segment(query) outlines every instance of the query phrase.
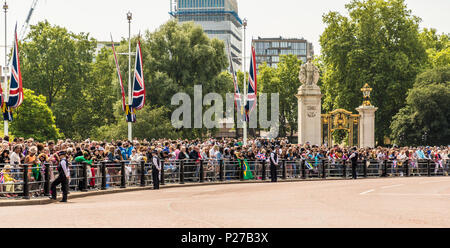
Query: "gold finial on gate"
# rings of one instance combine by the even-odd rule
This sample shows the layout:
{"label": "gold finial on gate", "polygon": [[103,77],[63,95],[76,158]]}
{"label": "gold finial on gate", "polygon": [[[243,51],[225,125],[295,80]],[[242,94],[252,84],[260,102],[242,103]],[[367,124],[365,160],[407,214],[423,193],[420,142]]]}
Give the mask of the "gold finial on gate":
{"label": "gold finial on gate", "polygon": [[364,98],[363,105],[364,106],[372,106],[370,101],[371,93],[373,89],[366,83],[362,89],[361,90],[363,93]]}

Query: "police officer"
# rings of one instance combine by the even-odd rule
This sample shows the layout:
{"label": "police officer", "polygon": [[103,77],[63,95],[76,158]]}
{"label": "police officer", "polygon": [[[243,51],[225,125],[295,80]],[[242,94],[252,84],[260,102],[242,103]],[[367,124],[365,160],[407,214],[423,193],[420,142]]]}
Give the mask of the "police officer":
{"label": "police officer", "polygon": [[70,180],[70,173],[68,164],[66,158],[66,152],[61,150],[58,154],[59,159],[58,172],[59,174],[57,179],[52,183],[51,187],[51,191],[52,197],[51,195],[50,199],[55,200],[57,199],[56,194],[56,189],[57,185],[61,184],[62,194],[63,192],[63,199],[59,202],[67,202],[68,189],[68,185]]}
{"label": "police officer", "polygon": [[158,152],[157,150],[153,150],[152,155],[153,155],[152,160],[152,175],[154,187],[155,191],[157,189],[159,189],[160,180],[161,170],[161,164],[160,159],[158,156]]}
{"label": "police officer", "polygon": [[270,166],[271,178],[271,182],[277,182],[277,167],[279,162],[278,157],[278,149],[276,149],[273,147],[272,146],[272,151],[270,155]]}
{"label": "police officer", "polygon": [[348,158],[351,160],[352,166],[352,177],[353,179],[357,179],[357,170],[356,172],[357,167],[358,155],[356,147],[355,147],[351,150],[353,151],[350,157]]}

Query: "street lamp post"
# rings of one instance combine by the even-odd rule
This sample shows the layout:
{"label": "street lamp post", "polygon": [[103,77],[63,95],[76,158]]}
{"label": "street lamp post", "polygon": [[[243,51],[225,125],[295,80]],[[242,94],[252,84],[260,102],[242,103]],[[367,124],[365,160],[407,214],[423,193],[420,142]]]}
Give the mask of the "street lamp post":
{"label": "street lamp post", "polygon": [[5,14],[5,67],[7,64],[7,12],[9,7],[6,1],[5,2],[3,6],[3,7]]}
{"label": "street lamp post", "polygon": [[[127,18],[129,25],[129,71],[128,90],[128,96],[129,100],[130,110],[131,112],[132,98],[132,92],[131,73],[131,27],[132,13],[129,11],[127,14]],[[128,140],[131,141],[132,141],[132,122],[128,122]]]}
{"label": "street lamp post", "polygon": [[[5,61],[4,68],[7,68],[8,61],[7,60],[7,16],[7,12],[9,7],[6,1],[5,0],[3,7],[5,15],[5,52],[4,57],[5,55]],[[3,84],[4,100],[6,103],[6,99],[7,101],[9,91],[8,90],[7,79],[7,75],[2,69],[3,75]],[[4,122],[4,136],[8,136],[9,134],[9,123],[6,119]]]}
{"label": "street lamp post", "polygon": [[[243,69],[244,77],[243,75],[244,93],[244,108],[245,110],[245,108],[247,104],[247,100],[248,96],[247,97],[248,91],[247,93],[246,74],[246,32],[247,22],[247,18],[244,18],[243,23],[243,28],[244,34],[243,43]],[[243,132],[243,142],[246,147],[248,139],[247,135],[248,121],[248,120],[246,121],[244,121]],[[244,116],[246,114],[244,110],[244,112]]]}

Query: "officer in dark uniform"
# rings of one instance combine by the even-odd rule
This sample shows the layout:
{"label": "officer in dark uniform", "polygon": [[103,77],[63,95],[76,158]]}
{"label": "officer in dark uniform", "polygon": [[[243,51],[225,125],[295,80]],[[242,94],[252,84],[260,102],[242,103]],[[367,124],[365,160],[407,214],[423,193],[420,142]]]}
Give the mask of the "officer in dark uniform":
{"label": "officer in dark uniform", "polygon": [[350,157],[348,158],[351,160],[352,166],[352,177],[353,179],[357,179],[357,163],[359,156],[357,152],[357,150],[355,146],[352,150],[353,151]]}
{"label": "officer in dark uniform", "polygon": [[271,182],[277,182],[277,169],[279,161],[278,158],[278,149],[272,147],[272,151],[270,155],[270,168],[271,178]]}
{"label": "officer in dark uniform", "polygon": [[55,181],[52,183],[51,187],[51,191],[52,197],[51,195],[50,199],[55,200],[57,199],[56,194],[57,194],[56,189],[57,185],[61,184],[62,194],[63,192],[63,199],[59,202],[67,202],[68,189],[68,185],[70,180],[70,175],[69,166],[66,159],[66,152],[61,150],[58,154],[59,159],[58,172],[59,174]]}
{"label": "officer in dark uniform", "polygon": [[160,159],[158,156],[158,151],[156,150],[155,149],[152,153],[153,157],[152,158],[152,175],[154,187],[155,190],[159,189],[160,180],[161,170],[161,164]]}

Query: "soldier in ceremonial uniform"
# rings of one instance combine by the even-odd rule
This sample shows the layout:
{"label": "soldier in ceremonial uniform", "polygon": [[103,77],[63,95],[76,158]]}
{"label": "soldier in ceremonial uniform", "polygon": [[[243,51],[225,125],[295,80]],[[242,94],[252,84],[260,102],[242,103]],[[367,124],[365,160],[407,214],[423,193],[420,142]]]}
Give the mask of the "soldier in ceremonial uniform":
{"label": "soldier in ceremonial uniform", "polygon": [[59,172],[58,178],[55,179],[51,186],[51,195],[50,199],[55,200],[57,199],[57,194],[56,189],[57,185],[61,184],[62,194],[63,192],[63,199],[59,202],[67,202],[68,189],[68,185],[70,180],[70,174],[69,167],[68,163],[66,159],[66,152],[64,151],[60,151],[57,156],[59,161],[58,168],[58,174]]}
{"label": "soldier in ceremonial uniform", "polygon": [[159,189],[160,180],[161,170],[161,164],[160,159],[158,156],[158,152],[157,150],[153,150],[152,155],[153,155],[152,160],[152,175],[154,187],[154,189]]}
{"label": "soldier in ceremonial uniform", "polygon": [[352,150],[352,153],[349,158],[351,160],[352,166],[352,177],[353,179],[357,179],[357,166],[358,156],[359,158],[356,147],[355,146]]}
{"label": "soldier in ceremonial uniform", "polygon": [[278,150],[280,149],[272,147],[272,151],[270,155],[270,168],[271,178],[271,182],[277,182],[277,168],[279,163],[278,156]]}

